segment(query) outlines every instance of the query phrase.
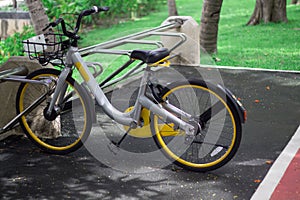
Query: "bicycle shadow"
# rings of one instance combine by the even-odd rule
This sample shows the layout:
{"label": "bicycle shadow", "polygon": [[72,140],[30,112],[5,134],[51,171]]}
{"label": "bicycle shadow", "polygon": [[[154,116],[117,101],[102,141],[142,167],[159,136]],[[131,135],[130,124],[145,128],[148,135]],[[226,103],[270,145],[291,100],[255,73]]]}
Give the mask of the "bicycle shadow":
{"label": "bicycle shadow", "polygon": [[166,178],[159,178],[143,177],[139,175],[128,174],[115,171],[102,165],[93,158],[87,154],[86,150],[82,149],[76,153],[64,156],[52,155],[42,153],[30,144],[30,141],[24,138],[6,145],[0,144],[0,150],[1,154],[0,158],[1,162],[0,173],[0,193],[1,199],[97,199],[122,199],[125,197],[131,199],[145,199],[143,198],[159,199],[166,195],[167,192],[159,189],[161,185],[175,186],[176,184],[168,182]]}
{"label": "bicycle shadow", "polygon": [[[172,164],[156,171],[141,173],[133,173],[122,171],[118,171],[107,167],[92,157],[84,147],[73,153],[65,156],[53,155],[43,153],[26,138],[20,138],[10,141],[0,142],[0,199],[109,199],[185,199],[189,197],[198,199],[209,196],[213,199],[219,199],[227,196],[230,200],[238,193],[239,187],[231,187],[228,185],[236,185],[244,186],[249,183],[235,175],[229,174],[233,171],[230,167],[208,173],[196,173],[183,170]],[[232,191],[224,190],[224,184]]]}

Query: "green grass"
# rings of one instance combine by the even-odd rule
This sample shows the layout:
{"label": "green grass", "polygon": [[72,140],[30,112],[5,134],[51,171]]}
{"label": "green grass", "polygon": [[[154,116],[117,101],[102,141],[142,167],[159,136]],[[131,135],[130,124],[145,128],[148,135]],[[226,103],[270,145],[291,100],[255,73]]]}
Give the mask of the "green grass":
{"label": "green grass", "polygon": [[223,8],[221,15],[218,44],[218,53],[217,57],[222,60],[216,64],[223,65],[253,67],[272,69],[295,70],[300,70],[300,65],[299,61],[300,55],[300,42],[298,38],[300,33],[300,21],[298,14],[300,11],[300,6],[287,6],[288,23],[279,23],[261,24],[257,26],[245,26],[253,11],[254,7],[254,1],[246,0],[242,4],[237,1],[224,1]]}
{"label": "green grass", "polygon": [[[299,18],[300,6],[287,5],[288,23],[268,24],[263,24],[256,26],[247,26],[245,25],[249,19],[254,9],[255,1],[251,0],[244,0],[241,4],[241,0],[227,0],[223,2],[219,26],[218,45],[218,52],[216,56],[222,60],[216,63],[217,65],[232,66],[238,66],[256,68],[278,69],[289,70],[300,70],[299,57],[300,59],[300,42],[299,38],[300,30],[300,20]],[[125,22],[114,25],[108,28],[97,28],[85,34],[81,42],[81,46],[87,46],[103,42],[107,40],[119,37],[140,31],[149,28],[159,26],[168,16],[166,4],[160,10],[138,20]],[[191,16],[200,24],[200,20],[202,7],[202,0],[176,0],[177,6],[180,15],[187,15]],[[108,58],[105,62],[112,64],[116,58]],[[88,58],[94,60],[98,60],[100,56],[96,56]]]}

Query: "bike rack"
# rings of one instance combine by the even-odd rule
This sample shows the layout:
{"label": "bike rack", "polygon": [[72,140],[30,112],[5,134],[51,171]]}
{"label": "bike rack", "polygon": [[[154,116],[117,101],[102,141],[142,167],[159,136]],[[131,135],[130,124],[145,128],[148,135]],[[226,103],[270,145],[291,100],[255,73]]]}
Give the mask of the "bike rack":
{"label": "bike rack", "polygon": [[[140,32],[108,41],[106,42],[83,48],[79,50],[80,53],[83,57],[94,54],[102,54],[121,55],[125,55],[129,56],[132,50],[123,50],[111,49],[120,46],[127,44],[140,44],[153,45],[159,48],[164,46],[161,41],[147,40],[143,39],[152,36],[158,36],[171,37],[178,38],[178,42],[173,45],[169,50],[171,52],[178,47],[183,44],[187,40],[187,36],[183,33],[170,32],[169,29],[179,28],[185,21],[180,19],[175,19],[175,20],[167,24]],[[118,69],[109,76],[110,81],[106,79],[105,82],[100,83],[101,87],[105,88],[136,74],[143,70],[141,66],[144,64],[139,63],[119,78],[113,79],[116,75],[120,73],[120,72],[127,67],[122,66]],[[94,76],[96,77],[100,75],[103,70],[102,64],[94,62],[90,64],[88,63],[89,68],[91,66],[94,71]],[[95,66],[96,65],[101,69],[98,71],[96,71]],[[177,56],[176,54],[171,57]]]}

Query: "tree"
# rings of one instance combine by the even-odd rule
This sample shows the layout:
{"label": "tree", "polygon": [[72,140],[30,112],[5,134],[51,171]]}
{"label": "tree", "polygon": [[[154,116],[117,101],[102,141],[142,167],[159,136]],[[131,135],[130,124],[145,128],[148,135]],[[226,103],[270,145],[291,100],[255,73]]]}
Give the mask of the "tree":
{"label": "tree", "polygon": [[36,34],[38,35],[42,33],[43,33],[42,29],[46,27],[45,26],[49,24],[49,20],[47,14],[46,16],[45,10],[41,1],[39,0],[25,0],[25,2],[28,7],[32,23]]}
{"label": "tree", "polygon": [[218,27],[220,16],[221,9],[223,1],[224,0],[204,0],[203,3],[202,13],[200,29],[200,44],[203,49],[208,53],[210,54],[217,53],[217,45]]}
{"label": "tree", "polygon": [[259,24],[262,20],[264,23],[275,22],[286,22],[288,21],[286,13],[286,0],[256,0],[256,3],[254,11],[249,21],[248,21],[247,25],[255,25]]}
{"label": "tree", "polygon": [[178,13],[175,0],[168,0],[168,4],[169,16],[178,16]]}

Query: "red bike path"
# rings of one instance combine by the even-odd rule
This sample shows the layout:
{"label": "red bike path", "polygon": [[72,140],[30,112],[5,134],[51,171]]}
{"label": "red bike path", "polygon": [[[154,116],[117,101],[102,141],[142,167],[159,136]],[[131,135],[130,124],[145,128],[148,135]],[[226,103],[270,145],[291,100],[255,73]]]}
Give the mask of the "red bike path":
{"label": "red bike path", "polygon": [[272,166],[268,173],[250,200],[270,199],[271,200],[285,200],[283,199],[295,200],[300,199],[300,125],[295,134]]}

